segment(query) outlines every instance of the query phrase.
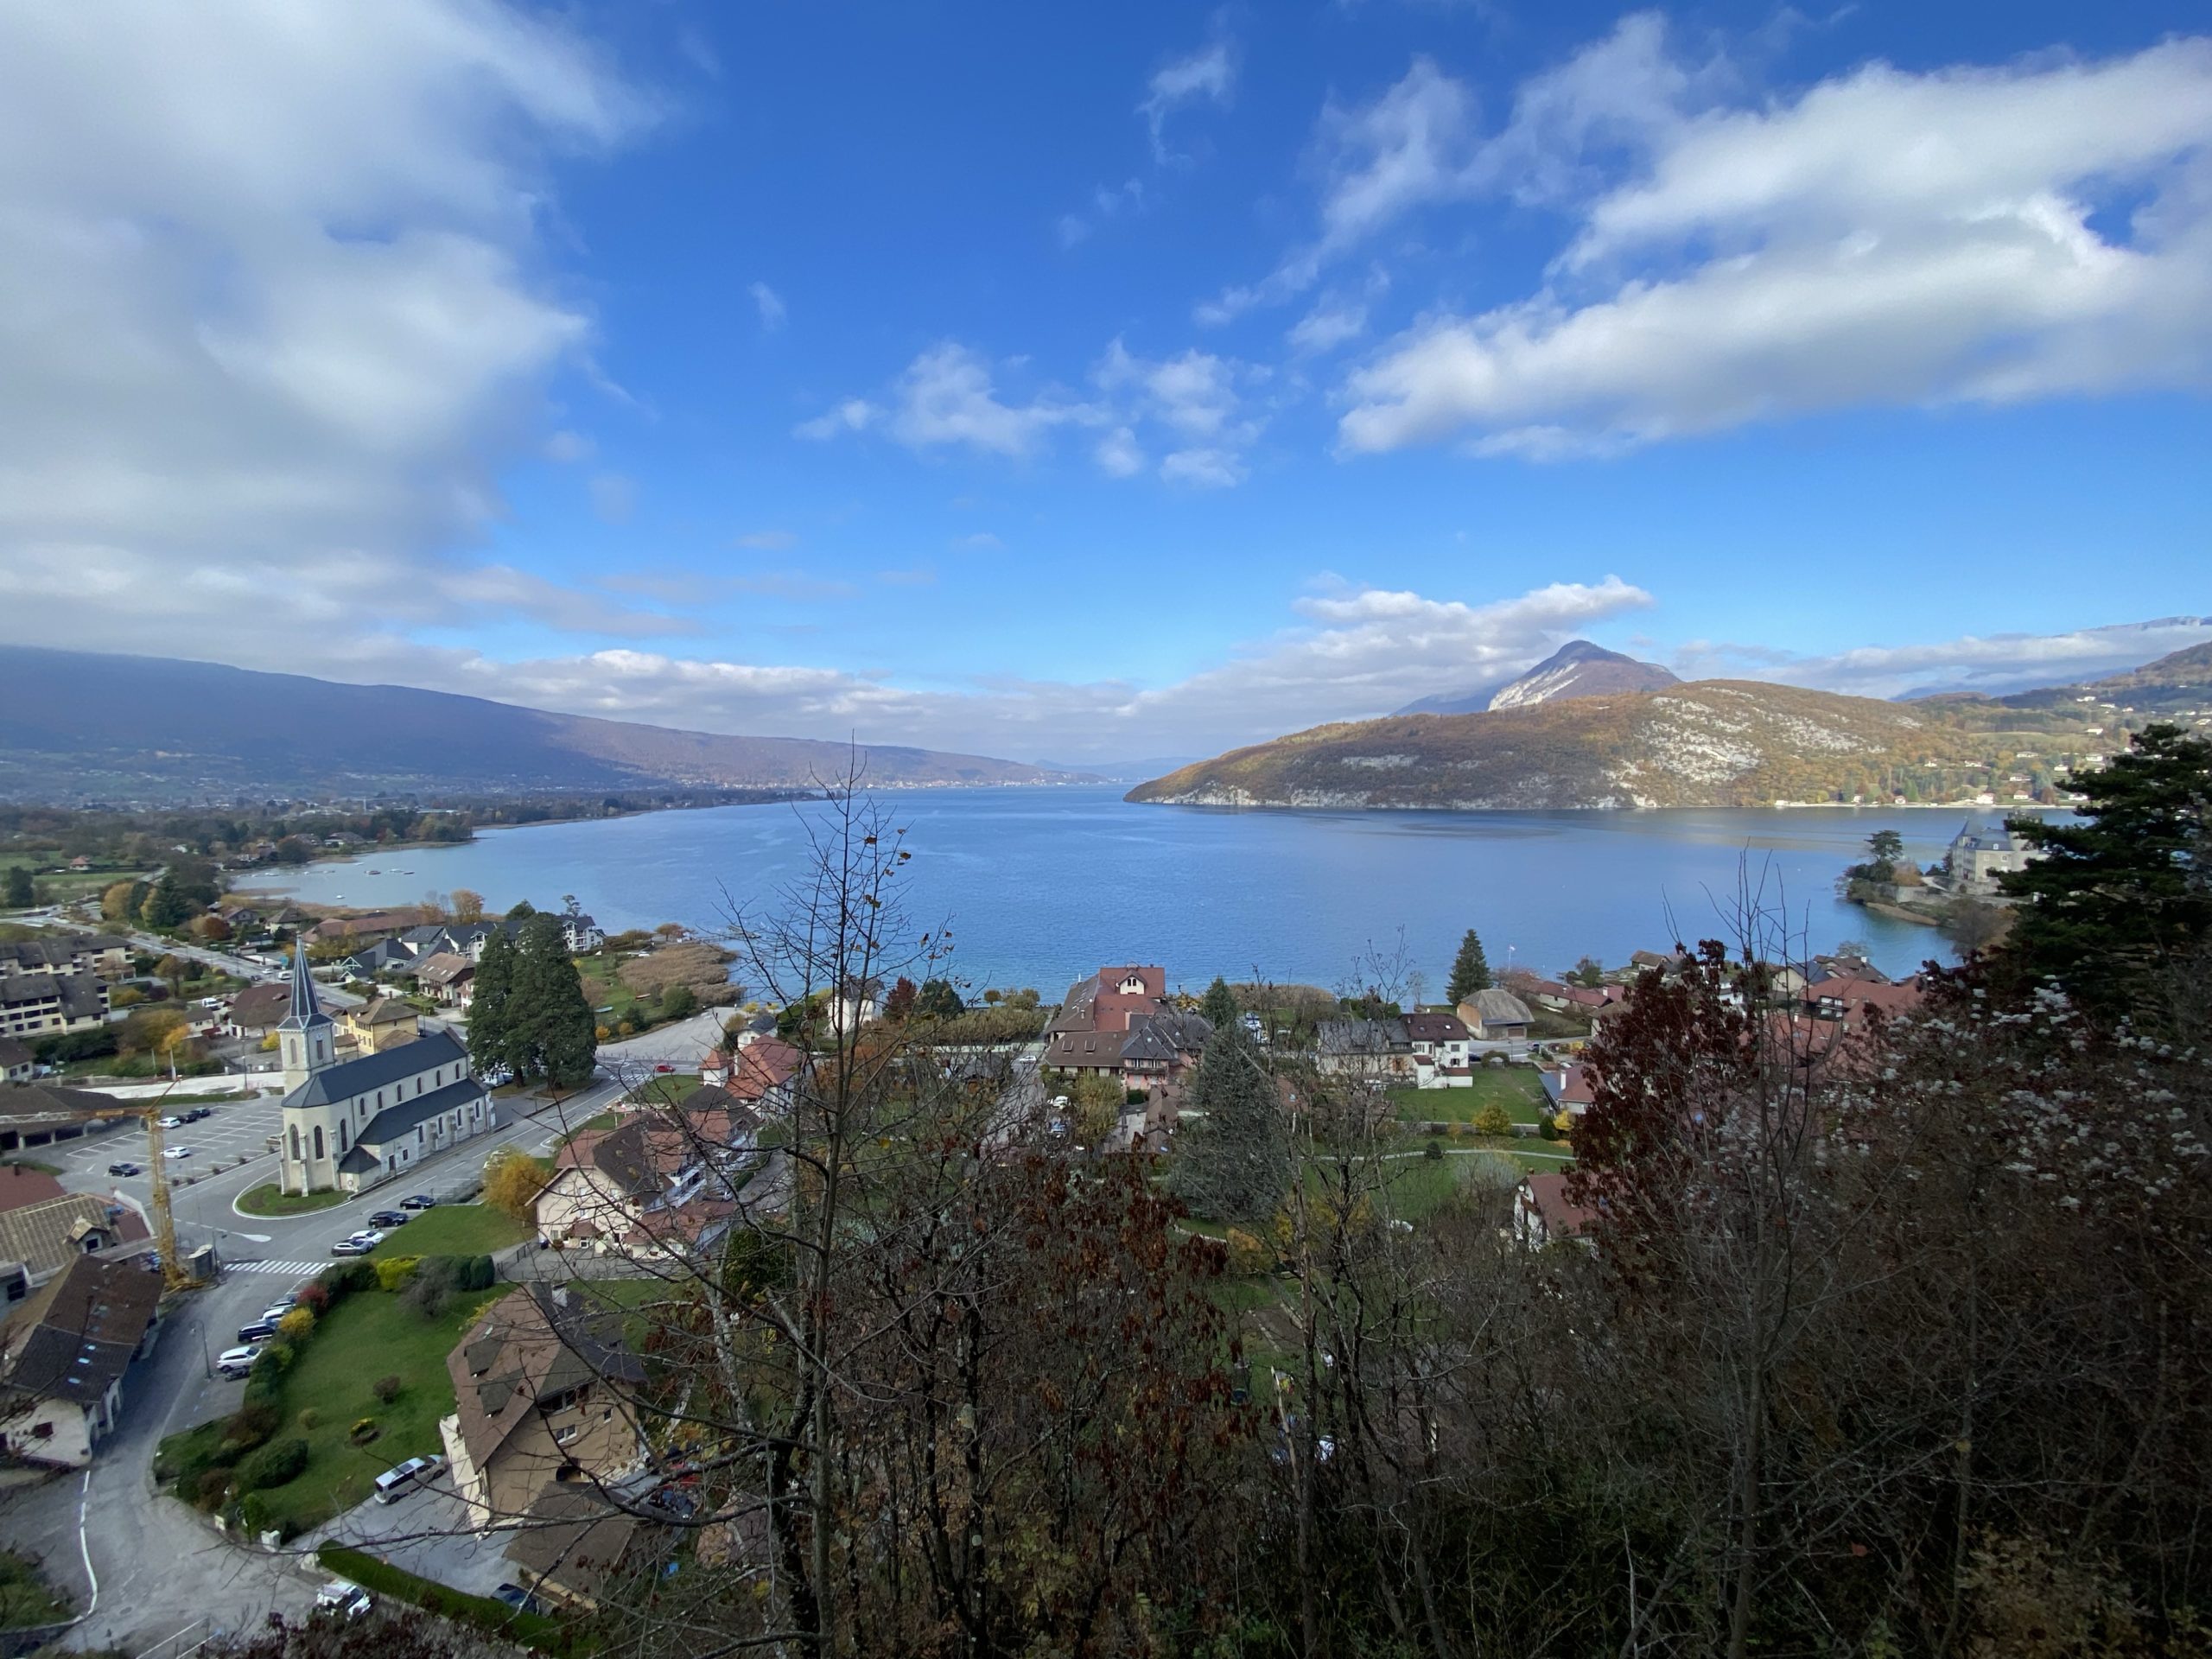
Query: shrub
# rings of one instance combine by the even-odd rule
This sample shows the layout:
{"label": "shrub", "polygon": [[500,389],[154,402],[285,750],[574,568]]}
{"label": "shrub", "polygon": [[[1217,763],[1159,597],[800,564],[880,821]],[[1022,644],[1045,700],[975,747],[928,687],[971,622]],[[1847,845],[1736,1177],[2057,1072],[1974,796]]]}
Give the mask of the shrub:
{"label": "shrub", "polygon": [[480,1291],[492,1288],[497,1281],[497,1270],[493,1257],[487,1254],[480,1254],[465,1259],[458,1281],[458,1287],[464,1291]]}
{"label": "shrub", "polygon": [[304,1341],[313,1332],[316,1322],[314,1312],[305,1306],[296,1306],[278,1319],[276,1323],[279,1334],[288,1341],[296,1344]]}
{"label": "shrub", "polygon": [[1431,1121],[1424,1125],[1423,1133],[1433,1138],[1439,1138],[1447,1135],[1450,1132],[1450,1126],[1442,1121]]}
{"label": "shrub", "polygon": [[1272,1253],[1259,1237],[1240,1229],[1231,1228],[1225,1236],[1229,1273],[1237,1276],[1251,1276],[1268,1271],[1274,1264]]}
{"label": "shrub", "polygon": [[319,1409],[312,1406],[302,1409],[298,1414],[296,1421],[301,1429],[311,1431],[319,1426],[321,1420]]}
{"label": "shrub", "polygon": [[327,1311],[332,1303],[330,1289],[319,1281],[312,1281],[302,1288],[297,1296],[298,1305],[307,1308],[319,1317]]}
{"label": "shrub", "polygon": [[354,1423],[349,1431],[348,1440],[355,1446],[365,1446],[374,1440],[381,1432],[374,1417],[364,1417]]}
{"label": "shrub", "polygon": [[595,1035],[597,1041],[603,1044],[608,1041],[613,1035],[612,1030],[607,1025],[601,1023],[595,1026]]}
{"label": "shrub", "polygon": [[418,1277],[406,1287],[403,1296],[404,1302],[410,1310],[429,1319],[436,1319],[444,1310],[450,1292],[448,1281],[435,1278]]}
{"label": "shrub", "polygon": [[376,1265],[367,1260],[356,1258],[333,1265],[320,1275],[318,1282],[323,1286],[334,1306],[347,1294],[375,1288],[378,1283]]}
{"label": "shrub", "polygon": [[267,1440],[274,1433],[282,1420],[273,1406],[264,1402],[257,1401],[241,1405],[226,1423],[223,1440],[226,1448],[235,1446],[234,1457]]}
{"label": "shrub", "polygon": [[1487,1136],[1503,1136],[1510,1134],[1511,1125],[1510,1116],[1503,1105],[1493,1103],[1480,1109],[1473,1116],[1472,1126],[1477,1134]]}
{"label": "shrub", "polygon": [[1431,1138],[1426,1144],[1423,1155],[1426,1160],[1440,1160],[1444,1155],[1443,1149],[1439,1141]]}
{"label": "shrub", "polygon": [[620,1037],[626,1038],[636,1034],[638,1027],[632,1020],[623,1019],[617,1023],[616,1034]]}
{"label": "shrub", "polygon": [[310,1454],[305,1439],[291,1438],[270,1442],[252,1453],[239,1464],[236,1479],[239,1491],[251,1491],[283,1484],[297,1477],[307,1466]]}
{"label": "shrub", "polygon": [[1541,1137],[1548,1141],[1554,1141],[1561,1138],[1555,1122],[1548,1114],[1540,1118],[1538,1126]]}
{"label": "shrub", "polygon": [[397,1374],[388,1374],[377,1379],[371,1389],[380,1402],[390,1404],[397,1398],[404,1387],[403,1378]]}
{"label": "shrub", "polygon": [[193,1501],[201,1510],[212,1510],[219,1506],[228,1495],[232,1477],[231,1470],[226,1467],[208,1467],[201,1470],[197,1475],[193,1486]]}
{"label": "shrub", "polygon": [[1146,1104],[1149,1098],[1148,1090],[1140,1088],[1131,1088],[1125,1090],[1124,1104],[1129,1106],[1139,1106]]}
{"label": "shrub", "polygon": [[422,1259],[416,1256],[400,1256],[377,1262],[374,1269],[379,1287],[388,1293],[396,1293],[406,1286],[415,1276]]}

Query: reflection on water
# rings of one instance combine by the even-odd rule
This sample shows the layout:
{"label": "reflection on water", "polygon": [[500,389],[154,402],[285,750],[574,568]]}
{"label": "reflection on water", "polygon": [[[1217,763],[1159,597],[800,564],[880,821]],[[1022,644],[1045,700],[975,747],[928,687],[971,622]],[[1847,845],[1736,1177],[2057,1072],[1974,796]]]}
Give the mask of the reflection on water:
{"label": "reflection on water", "polygon": [[[951,924],[963,976],[978,984],[1033,984],[1054,996],[1078,975],[1115,960],[1160,960],[1185,984],[1253,972],[1334,986],[1368,942],[1392,943],[1399,929],[1435,988],[1465,927],[1479,928],[1494,968],[1513,962],[1557,973],[1586,952],[1618,963],[1630,951],[1718,933],[1741,879],[1788,910],[1792,932],[1817,950],[1857,938],[1892,972],[1949,954],[1935,931],[1873,916],[1836,900],[1833,883],[1876,829],[1898,830],[1915,862],[1936,862],[1966,816],[1927,810],[1494,813],[1243,811],[1127,805],[1110,787],[896,792],[882,796],[914,851],[906,907],[917,932]],[[726,904],[764,905],[802,868],[806,846],[796,816],[825,810],[813,804],[669,812],[607,821],[492,831],[463,848],[408,849],[404,875],[385,868],[389,852],[284,873],[302,898],[372,906],[466,887],[500,910],[525,897],[543,906],[573,892],[609,931],[672,920],[709,928],[725,921]]]}

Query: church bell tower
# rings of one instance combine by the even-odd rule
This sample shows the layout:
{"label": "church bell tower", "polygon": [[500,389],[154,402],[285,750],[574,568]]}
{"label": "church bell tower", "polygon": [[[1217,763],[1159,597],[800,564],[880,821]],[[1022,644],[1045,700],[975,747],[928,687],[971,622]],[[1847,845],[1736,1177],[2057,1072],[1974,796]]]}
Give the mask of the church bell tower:
{"label": "church bell tower", "polygon": [[289,1012],[277,1027],[285,1092],[288,1096],[301,1087],[311,1074],[330,1065],[334,1061],[334,1031],[332,1019],[321,1008],[308,965],[305,941],[296,939],[291,967]]}

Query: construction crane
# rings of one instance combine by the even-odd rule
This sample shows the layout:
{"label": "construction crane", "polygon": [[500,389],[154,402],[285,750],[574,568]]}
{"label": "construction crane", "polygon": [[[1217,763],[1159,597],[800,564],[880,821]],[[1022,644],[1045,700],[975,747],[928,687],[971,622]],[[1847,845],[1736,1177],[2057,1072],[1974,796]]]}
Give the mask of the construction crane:
{"label": "construction crane", "polygon": [[65,1109],[9,1115],[7,1122],[10,1128],[30,1124],[76,1124],[136,1117],[143,1120],[148,1137],[151,1193],[149,1204],[165,1287],[172,1290],[190,1287],[194,1281],[185,1273],[178,1252],[167,1171],[161,1119],[168,1109],[163,1098],[158,1096],[143,1103],[119,1103],[111,1107]]}

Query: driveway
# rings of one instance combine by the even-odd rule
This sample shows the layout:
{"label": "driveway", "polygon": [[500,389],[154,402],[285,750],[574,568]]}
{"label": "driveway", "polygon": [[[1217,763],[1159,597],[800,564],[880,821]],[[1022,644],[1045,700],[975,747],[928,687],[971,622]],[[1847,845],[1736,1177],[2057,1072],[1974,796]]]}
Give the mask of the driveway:
{"label": "driveway", "polygon": [[469,1593],[489,1597],[501,1583],[514,1580],[517,1570],[504,1556],[513,1533],[496,1530],[480,1535],[467,1529],[463,1502],[451,1488],[448,1477],[442,1476],[438,1484],[388,1505],[369,1499],[298,1541],[308,1549],[326,1540],[366,1551],[404,1570]]}

